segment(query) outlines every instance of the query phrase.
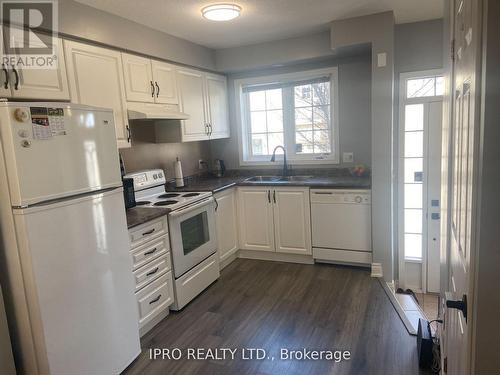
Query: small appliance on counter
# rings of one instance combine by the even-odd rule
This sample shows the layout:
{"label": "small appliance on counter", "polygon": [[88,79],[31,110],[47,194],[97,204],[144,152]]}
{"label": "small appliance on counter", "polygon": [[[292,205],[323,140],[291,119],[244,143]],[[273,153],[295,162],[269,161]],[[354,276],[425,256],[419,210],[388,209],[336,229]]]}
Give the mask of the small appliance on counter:
{"label": "small appliance on counter", "polygon": [[134,180],[131,178],[122,178],[125,208],[127,209],[132,208],[136,206],[135,195],[134,184]]}
{"label": "small appliance on counter", "polygon": [[184,187],[184,181],[182,169],[182,165],[180,160],[177,156],[175,163],[174,161],[175,184],[177,188]]}
{"label": "small appliance on counter", "polygon": [[220,159],[216,159],[215,162],[215,173],[216,177],[223,177],[225,173],[226,169],[224,161]]}

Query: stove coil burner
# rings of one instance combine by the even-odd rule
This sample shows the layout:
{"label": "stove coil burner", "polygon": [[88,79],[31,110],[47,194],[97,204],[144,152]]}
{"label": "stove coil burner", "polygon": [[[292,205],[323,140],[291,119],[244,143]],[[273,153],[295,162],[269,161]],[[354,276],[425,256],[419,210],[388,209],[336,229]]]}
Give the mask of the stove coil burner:
{"label": "stove coil burner", "polygon": [[136,201],[136,205],[139,206],[151,204],[151,202],[149,201]]}
{"label": "stove coil burner", "polygon": [[180,193],[165,193],[167,194],[163,194],[159,196],[157,197],[159,198],[172,198],[177,197],[181,195]]}
{"label": "stove coil burner", "polygon": [[189,194],[185,194],[181,197],[194,197],[200,195],[200,193],[187,193]]}
{"label": "stove coil burner", "polygon": [[174,200],[166,200],[162,201],[159,201],[155,203],[154,202],[154,206],[163,206],[172,205],[178,203],[178,201]]}

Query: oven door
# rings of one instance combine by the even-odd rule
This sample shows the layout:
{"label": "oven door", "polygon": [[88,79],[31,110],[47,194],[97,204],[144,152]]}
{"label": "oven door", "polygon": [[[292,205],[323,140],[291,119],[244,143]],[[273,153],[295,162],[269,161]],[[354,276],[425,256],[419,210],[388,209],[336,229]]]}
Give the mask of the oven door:
{"label": "oven door", "polygon": [[211,255],[216,252],[216,235],[215,226],[214,199],[210,197],[187,207],[174,211],[169,214],[169,225],[175,278],[179,277]]}

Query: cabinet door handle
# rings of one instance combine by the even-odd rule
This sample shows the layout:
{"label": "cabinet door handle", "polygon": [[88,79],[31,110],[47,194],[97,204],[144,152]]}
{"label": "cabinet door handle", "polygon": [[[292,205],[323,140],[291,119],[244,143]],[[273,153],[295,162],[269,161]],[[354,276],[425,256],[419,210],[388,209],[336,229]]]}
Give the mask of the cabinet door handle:
{"label": "cabinet door handle", "polygon": [[18,90],[19,84],[19,75],[17,71],[14,66],[15,65],[12,65],[12,69],[14,73],[15,77],[16,81],[15,79],[14,89],[17,90]]}
{"label": "cabinet door handle", "polygon": [[162,295],[160,293],[157,297],[149,302],[150,305],[155,303],[159,301]]}
{"label": "cabinet door handle", "polygon": [[5,66],[5,64],[2,64],[2,69],[5,75],[4,88],[7,89],[8,89],[8,82],[9,84],[8,75],[8,71]]}
{"label": "cabinet door handle", "polygon": [[276,205],[276,193],[274,189],[273,192],[273,201]]}
{"label": "cabinet door handle", "polygon": [[268,202],[271,203],[271,201],[270,190],[267,191]]}
{"label": "cabinet door handle", "polygon": [[159,267],[156,267],[155,269],[147,273],[146,276],[148,277],[155,274],[157,271],[158,273]]}
{"label": "cabinet door handle", "polygon": [[217,200],[214,196],[215,208],[215,212],[217,212],[219,205]]}
{"label": "cabinet door handle", "polygon": [[160,88],[157,82],[155,80],[156,92],[156,97],[158,98],[160,92]]}
{"label": "cabinet door handle", "polygon": [[155,230],[155,228],[152,229],[146,232],[142,233],[142,236],[148,235],[153,233]]}
{"label": "cabinet door handle", "polygon": [[131,133],[129,125],[126,126],[127,134],[127,143],[130,143],[131,139]]}
{"label": "cabinet door handle", "polygon": [[144,253],[144,256],[147,256],[152,254],[156,252],[157,250],[156,246],[155,248],[154,248],[151,250]]}
{"label": "cabinet door handle", "polygon": [[210,135],[209,130],[209,125],[207,122],[205,125],[206,135],[208,136]]}
{"label": "cabinet door handle", "polygon": [[153,82],[154,81],[150,81],[151,87],[151,94],[154,99],[155,88]]}
{"label": "cabinet door handle", "polygon": [[213,131],[212,125],[210,123],[208,124],[209,128],[209,136],[211,136]]}

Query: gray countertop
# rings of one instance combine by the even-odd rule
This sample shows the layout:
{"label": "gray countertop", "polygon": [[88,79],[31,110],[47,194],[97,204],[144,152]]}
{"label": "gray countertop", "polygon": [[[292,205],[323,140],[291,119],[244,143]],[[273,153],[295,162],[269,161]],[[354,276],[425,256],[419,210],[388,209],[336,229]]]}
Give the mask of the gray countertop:
{"label": "gray countertop", "polygon": [[173,184],[167,185],[168,190],[175,191],[211,191],[215,193],[234,186],[299,186],[315,188],[328,188],[351,189],[371,189],[371,177],[335,176],[312,176],[311,178],[301,181],[295,181],[285,182],[281,181],[256,183],[244,181],[251,176],[229,176],[219,178],[215,177],[199,177],[189,180],[186,186],[177,189]]}
{"label": "gray countertop", "polygon": [[147,208],[143,207],[137,206],[126,210],[127,225],[129,229],[147,222],[149,221],[168,214],[170,211],[170,209],[162,207],[149,207]]}

